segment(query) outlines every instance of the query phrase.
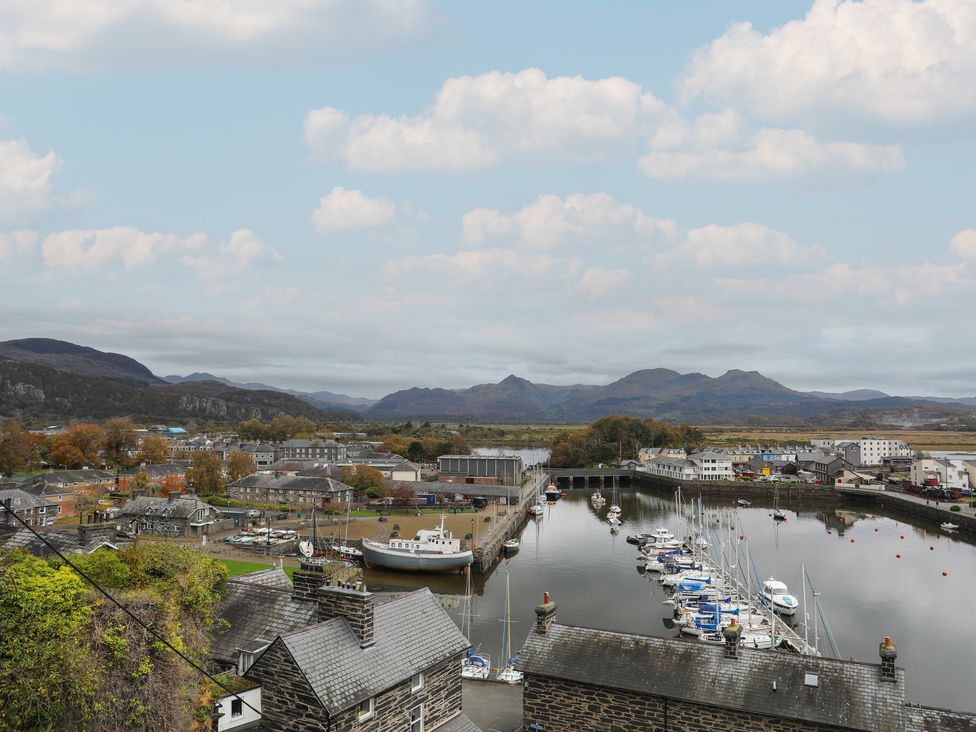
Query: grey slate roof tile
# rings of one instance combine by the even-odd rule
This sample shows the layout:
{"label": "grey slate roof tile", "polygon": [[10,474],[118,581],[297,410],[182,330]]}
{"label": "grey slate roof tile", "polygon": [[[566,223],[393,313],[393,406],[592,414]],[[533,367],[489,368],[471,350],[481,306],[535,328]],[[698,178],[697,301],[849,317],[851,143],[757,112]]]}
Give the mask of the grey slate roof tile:
{"label": "grey slate roof tile", "polygon": [[[726,708],[860,730],[885,731],[906,729],[904,671],[898,668],[895,682],[882,681],[878,665],[740,648],[737,659],[724,658],[724,648],[694,642],[612,632],[553,623],[546,634],[531,632],[516,666],[525,673],[638,692]],[[804,686],[806,672],[818,674],[818,688]]]}
{"label": "grey slate roof tile", "polygon": [[292,590],[292,584],[284,570],[277,567],[267,569],[236,576],[230,580],[231,582],[268,587],[288,592]]}
{"label": "grey slate roof tile", "polygon": [[314,602],[294,600],[290,592],[261,584],[235,578],[227,582],[226,592],[217,612],[218,617],[227,622],[228,627],[215,631],[211,652],[212,658],[228,663],[236,662],[238,649],[259,639],[270,643],[280,634],[311,625],[316,621],[317,606]]}
{"label": "grey slate roof tile", "polygon": [[324,707],[334,714],[409,679],[412,675],[462,652],[470,645],[429,589],[425,588],[374,607],[374,645],[363,649],[347,622],[338,618],[280,636],[282,640],[309,682]]}

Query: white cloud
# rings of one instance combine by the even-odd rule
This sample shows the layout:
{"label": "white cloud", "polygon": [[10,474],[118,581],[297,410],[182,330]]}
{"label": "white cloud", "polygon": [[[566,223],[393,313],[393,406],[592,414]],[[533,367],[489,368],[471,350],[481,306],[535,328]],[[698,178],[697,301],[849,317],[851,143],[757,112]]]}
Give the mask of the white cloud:
{"label": "white cloud", "polygon": [[183,263],[195,270],[201,276],[207,278],[218,278],[240,273],[249,268],[258,261],[270,259],[280,259],[280,254],[250,229],[239,229],[233,231],[228,241],[219,245],[215,253],[185,254],[182,259]]}
{"label": "white cloud", "polygon": [[611,247],[646,242],[663,242],[674,238],[680,229],[673,220],[652,218],[634,205],[619,202],[608,193],[572,194],[563,198],[553,195],[542,195],[512,215],[493,209],[474,209],[463,216],[463,240],[467,245],[478,246],[491,242],[521,243],[533,248],[548,249],[569,246],[592,246]]}
{"label": "white cloud", "polygon": [[791,177],[824,171],[862,174],[895,172],[905,166],[901,148],[896,146],[850,143],[823,143],[801,130],[764,129],[754,134],[742,149],[732,149],[708,147],[686,151],[661,150],[652,152],[639,161],[640,170],[649,177],[659,179],[700,178],[722,180],[764,179]]}
{"label": "white cloud", "polygon": [[194,234],[188,237],[159,233],[145,233],[131,227],[120,226],[103,229],[73,229],[47,236],[42,245],[42,253],[45,264],[49,269],[78,270],[91,270],[113,261],[120,258],[126,270],[149,264],[160,254],[173,254],[181,251],[197,249],[206,243],[206,235]]}
{"label": "white cloud", "polygon": [[418,115],[391,116],[386,114],[350,116],[330,106],[312,111],[305,118],[305,140],[313,151],[324,156],[338,158],[355,170],[374,172],[394,172],[410,170],[468,170],[484,168],[511,156],[556,154],[575,159],[600,159],[615,151],[631,149],[636,140],[650,133],[656,121],[668,113],[668,106],[633,82],[617,76],[593,81],[578,77],[548,77],[539,69],[528,69],[515,73],[492,72],[445,80],[432,105]]}
{"label": "white cloud", "polygon": [[463,251],[452,254],[442,253],[395,259],[385,263],[384,270],[389,277],[399,277],[416,273],[447,277],[466,281],[478,281],[496,288],[499,282],[492,280],[492,276],[534,276],[553,269],[560,261],[547,255],[525,254],[514,250],[504,249],[487,249],[485,250]]}
{"label": "white cloud", "polygon": [[0,218],[13,217],[43,209],[52,204],[52,189],[51,178],[60,165],[60,160],[52,150],[42,156],[35,154],[24,140],[0,140]]}
{"label": "white cloud", "polygon": [[698,267],[733,268],[760,268],[773,264],[780,266],[809,264],[828,260],[828,252],[818,245],[802,246],[786,233],[756,223],[742,223],[728,226],[711,225],[689,230],[678,246],[655,257],[655,261],[659,266],[694,265]]}
{"label": "white cloud", "polygon": [[38,239],[37,232],[26,230],[19,230],[10,232],[0,232],[0,264],[6,264],[16,260],[18,256],[30,253],[33,249]]}
{"label": "white cloud", "polygon": [[625,269],[603,269],[589,266],[581,275],[576,287],[577,291],[586,297],[592,299],[600,297],[620,289],[630,282],[632,275],[630,271]]}
{"label": "white cloud", "polygon": [[387,49],[413,45],[427,36],[438,19],[431,0],[237,0],[230,2],[223,0],[80,0],[8,0],[0,6],[0,68],[10,70],[55,68],[72,71],[81,69],[125,67],[183,67],[212,63],[260,62],[264,64],[287,65],[341,61],[366,49]]}
{"label": "white cloud", "polygon": [[319,232],[328,233],[359,230],[382,227],[393,223],[396,216],[396,207],[392,202],[382,198],[373,198],[356,189],[348,189],[336,186],[321,199],[319,205],[311,217]]}
{"label": "white cloud", "polygon": [[953,237],[950,243],[950,250],[965,260],[976,260],[976,229],[967,229],[959,232]]}
{"label": "white cloud", "polygon": [[768,118],[797,118],[849,112],[895,123],[925,123],[972,113],[976,107],[976,5],[970,0],[864,0],[816,0],[803,19],[791,21],[764,34],[741,22],[693,54],[678,83],[684,97],[697,97],[742,108]]}

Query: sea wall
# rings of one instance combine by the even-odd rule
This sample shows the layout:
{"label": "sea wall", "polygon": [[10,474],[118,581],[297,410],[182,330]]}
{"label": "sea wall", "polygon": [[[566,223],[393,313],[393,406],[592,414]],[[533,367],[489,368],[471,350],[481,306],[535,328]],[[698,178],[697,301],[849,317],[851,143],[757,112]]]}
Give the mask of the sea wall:
{"label": "sea wall", "polygon": [[842,503],[842,498],[832,486],[813,485],[802,483],[788,483],[772,484],[768,482],[728,481],[681,481],[636,471],[633,478],[635,484],[639,486],[672,493],[680,486],[685,499],[700,496],[704,498],[733,501],[740,498],[764,505],[772,505],[775,499],[777,484],[780,504],[786,506],[796,503],[830,506]]}
{"label": "sea wall", "polygon": [[930,520],[937,523],[950,522],[959,526],[959,531],[976,537],[976,517],[965,515],[960,512],[952,512],[947,509],[948,504],[944,503],[939,505],[922,503],[909,497],[891,492],[880,492],[875,495],[850,495],[849,499],[868,502],[900,514]]}

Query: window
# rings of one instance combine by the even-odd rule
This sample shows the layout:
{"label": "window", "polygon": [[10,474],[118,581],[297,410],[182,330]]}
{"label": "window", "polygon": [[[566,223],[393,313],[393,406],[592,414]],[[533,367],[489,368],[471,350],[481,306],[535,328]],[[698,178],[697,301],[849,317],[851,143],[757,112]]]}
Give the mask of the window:
{"label": "window", "polygon": [[410,684],[411,694],[419,691],[423,688],[424,684],[423,673],[418,673],[412,676]]}
{"label": "window", "polygon": [[234,698],[231,703],[231,717],[234,718],[239,717],[243,715],[243,704],[242,699],[238,698]]}
{"label": "window", "polygon": [[372,718],[374,711],[374,703],[375,699],[372,697],[363,701],[359,704],[358,715],[358,719],[361,721]]}
{"label": "window", "polygon": [[423,705],[419,705],[410,710],[410,721],[409,732],[423,732]]}

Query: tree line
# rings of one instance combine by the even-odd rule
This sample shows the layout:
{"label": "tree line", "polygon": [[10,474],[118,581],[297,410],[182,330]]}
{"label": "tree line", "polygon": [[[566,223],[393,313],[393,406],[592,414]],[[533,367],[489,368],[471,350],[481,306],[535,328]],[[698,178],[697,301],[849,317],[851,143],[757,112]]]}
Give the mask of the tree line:
{"label": "tree line", "polygon": [[614,415],[599,419],[583,429],[565,430],[555,437],[551,446],[550,463],[552,467],[580,467],[636,458],[641,447],[681,447],[691,452],[701,449],[705,442],[704,434],[700,429],[686,424],[673,424],[648,418],[643,419],[618,415]]}

